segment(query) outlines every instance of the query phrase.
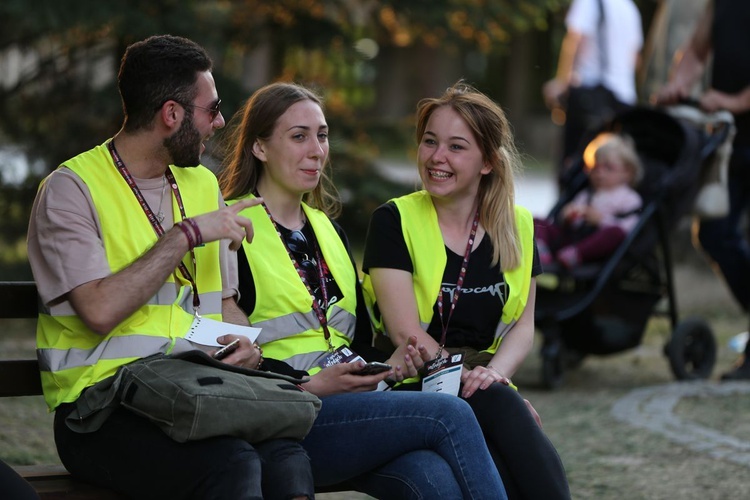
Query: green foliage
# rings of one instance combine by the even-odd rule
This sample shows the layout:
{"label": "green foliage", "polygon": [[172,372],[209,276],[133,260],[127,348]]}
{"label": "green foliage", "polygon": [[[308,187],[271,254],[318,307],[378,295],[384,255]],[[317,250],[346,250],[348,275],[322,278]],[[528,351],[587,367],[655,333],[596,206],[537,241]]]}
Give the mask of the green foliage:
{"label": "green foliage", "polygon": [[[380,112],[393,97],[377,86],[391,79],[391,72],[412,69],[394,67],[394,53],[427,47],[433,57],[465,51],[486,54],[502,52],[515,32],[546,28],[549,14],[568,3],[564,0],[132,0],[125,2],[83,2],[79,0],[33,0],[33,12],[29,0],[3,0],[0,4],[0,70],[0,148],[11,144],[27,156],[29,163],[42,162],[48,172],[63,161],[113,135],[121,125],[122,113],[115,83],[119,60],[129,44],[152,34],[169,33],[188,37],[207,47],[215,62],[214,74],[224,102],[225,114],[228,118],[257,86],[276,79],[293,80],[324,89],[328,119],[342,144],[334,159],[336,180],[356,204],[368,199],[382,201],[400,188],[373,181],[371,159],[394,146],[378,144],[372,138],[395,123],[393,116],[381,120]],[[26,186],[4,200],[2,210],[12,211],[0,223],[7,238],[0,250],[0,262],[13,261],[18,240],[22,237],[33,192]],[[404,89],[404,115],[412,111],[416,96],[435,91],[421,87],[432,75],[422,76],[422,83]],[[355,208],[357,220],[364,219],[372,207],[366,203]],[[248,57],[265,50],[266,57],[248,67]],[[411,124],[403,139],[411,145]],[[13,192],[13,186],[2,186],[3,191]]]}
{"label": "green foliage", "polygon": [[242,88],[242,76],[229,62],[267,43],[272,49],[269,77],[313,81],[330,88],[340,107],[371,108],[377,100],[369,83],[377,61],[366,62],[353,43],[368,36],[383,46],[405,47],[416,44],[473,47],[485,52],[508,42],[513,32],[545,26],[548,10],[561,7],[563,0],[392,0],[372,1],[272,0],[228,0],[220,1],[134,0],[126,2],[82,2],[75,0],[36,0],[31,16],[28,0],[4,0],[0,5],[3,28],[0,32],[0,57],[21,58],[20,74],[0,87],[0,139],[24,146],[31,158],[42,158],[51,168],[64,159],[99,142],[116,131],[121,121],[119,100],[112,82],[123,51],[129,43],[155,33],[170,33],[187,36],[211,48],[216,55],[217,79],[233,90]]}
{"label": "green foliage", "polygon": [[418,39],[431,46],[448,43],[454,43],[477,48],[483,52],[489,52],[510,40],[514,33],[534,29],[547,29],[547,17],[549,12],[556,10],[569,2],[562,0],[411,0],[408,1],[393,0],[385,2],[379,13],[380,22],[378,28],[397,45],[402,45]]}
{"label": "green foliage", "polygon": [[0,280],[31,280],[31,273],[27,262],[25,242],[31,207],[30,201],[36,192],[36,187],[38,183],[38,179],[30,177],[20,185],[11,185],[4,183],[0,177],[0,233],[3,237],[0,241]]}

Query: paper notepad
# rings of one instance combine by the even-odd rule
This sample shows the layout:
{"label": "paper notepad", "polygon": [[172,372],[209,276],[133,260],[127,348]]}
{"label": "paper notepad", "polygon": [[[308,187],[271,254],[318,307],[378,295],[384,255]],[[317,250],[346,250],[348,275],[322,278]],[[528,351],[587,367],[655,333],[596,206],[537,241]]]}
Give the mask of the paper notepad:
{"label": "paper notepad", "polygon": [[188,341],[208,346],[221,346],[216,339],[221,336],[228,334],[240,335],[248,337],[251,342],[255,341],[261,332],[261,328],[244,326],[218,321],[208,318],[199,316],[194,319],[189,331],[185,337]]}

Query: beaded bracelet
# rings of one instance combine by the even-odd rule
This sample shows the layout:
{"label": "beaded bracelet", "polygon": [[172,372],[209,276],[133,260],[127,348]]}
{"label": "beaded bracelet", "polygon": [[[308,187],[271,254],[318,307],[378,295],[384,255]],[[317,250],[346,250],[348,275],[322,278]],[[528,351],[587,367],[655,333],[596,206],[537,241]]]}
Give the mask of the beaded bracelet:
{"label": "beaded bracelet", "polygon": [[200,246],[203,244],[203,240],[202,235],[197,223],[191,218],[187,218],[183,221],[189,223],[192,228],[193,229],[196,241],[196,245],[194,246]]}
{"label": "beaded bracelet", "polygon": [[188,250],[192,250],[196,245],[195,239],[193,235],[191,230],[185,225],[181,222],[176,222],[175,226],[180,228],[187,238],[188,242],[189,248]]}

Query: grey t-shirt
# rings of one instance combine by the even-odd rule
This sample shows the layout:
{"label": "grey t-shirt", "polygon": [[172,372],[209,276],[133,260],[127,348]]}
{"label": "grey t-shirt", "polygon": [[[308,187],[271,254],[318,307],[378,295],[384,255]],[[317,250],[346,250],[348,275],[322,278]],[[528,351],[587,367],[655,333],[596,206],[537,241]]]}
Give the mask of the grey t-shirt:
{"label": "grey t-shirt", "polygon": [[[52,173],[41,188],[33,205],[27,239],[29,258],[41,300],[57,314],[74,314],[72,307],[66,299],[68,292],[85,283],[107,277],[111,274],[103,243],[101,225],[88,188],[80,178],[68,168],[60,168]],[[163,196],[161,211],[165,216],[161,226],[168,231],[173,225],[172,192],[168,185],[164,188],[163,179],[139,179],[134,180],[154,213],[159,212],[160,200]],[[236,254],[228,249],[229,240],[222,240],[220,256],[223,289],[222,298],[237,296],[238,283]],[[221,194],[217,193],[220,207],[224,205]]]}

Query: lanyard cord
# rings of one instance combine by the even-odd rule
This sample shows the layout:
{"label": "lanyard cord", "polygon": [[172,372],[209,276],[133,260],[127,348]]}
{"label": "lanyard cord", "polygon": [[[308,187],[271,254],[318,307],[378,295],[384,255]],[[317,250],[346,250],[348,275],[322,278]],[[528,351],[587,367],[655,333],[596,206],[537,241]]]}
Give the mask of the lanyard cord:
{"label": "lanyard cord", "polygon": [[[289,256],[302,282],[305,286],[312,299],[312,307],[319,321],[330,352],[335,351],[331,342],[331,336],[328,327],[326,314],[328,305],[328,293],[322,263],[322,257],[319,246],[316,238],[314,241],[316,260],[315,266],[318,273],[319,281],[323,297],[323,306],[320,305],[310,285],[306,275],[292,252],[289,248],[280,231],[277,223],[270,212],[264,201],[262,205],[265,210]],[[253,194],[257,197],[261,197],[256,190]]]}
{"label": "lanyard cord", "polygon": [[470,257],[477,231],[479,219],[479,210],[477,210],[473,221],[470,234],[467,243],[463,259],[456,286],[452,294],[450,308],[447,320],[444,320],[443,305],[443,296],[442,285],[440,288],[437,299],[437,304],[442,330],[441,340],[439,346],[436,358],[440,358],[446,341],[448,327],[461,292],[463,283],[467,270]]}
{"label": "lanyard cord", "polygon": [[[165,232],[161,224],[146,201],[128,169],[127,168],[115,148],[113,138],[108,144],[108,148],[116,167],[132,191],[152,226],[158,237],[162,237]],[[178,268],[185,279],[190,282],[193,292],[193,306],[196,317],[200,306],[200,302],[196,280],[192,276],[182,260]],[[168,166],[165,175],[174,194],[178,205],[182,220],[186,220],[186,214],[183,201],[176,180]],[[197,272],[197,263],[194,249],[190,249],[191,258],[194,268]]]}

